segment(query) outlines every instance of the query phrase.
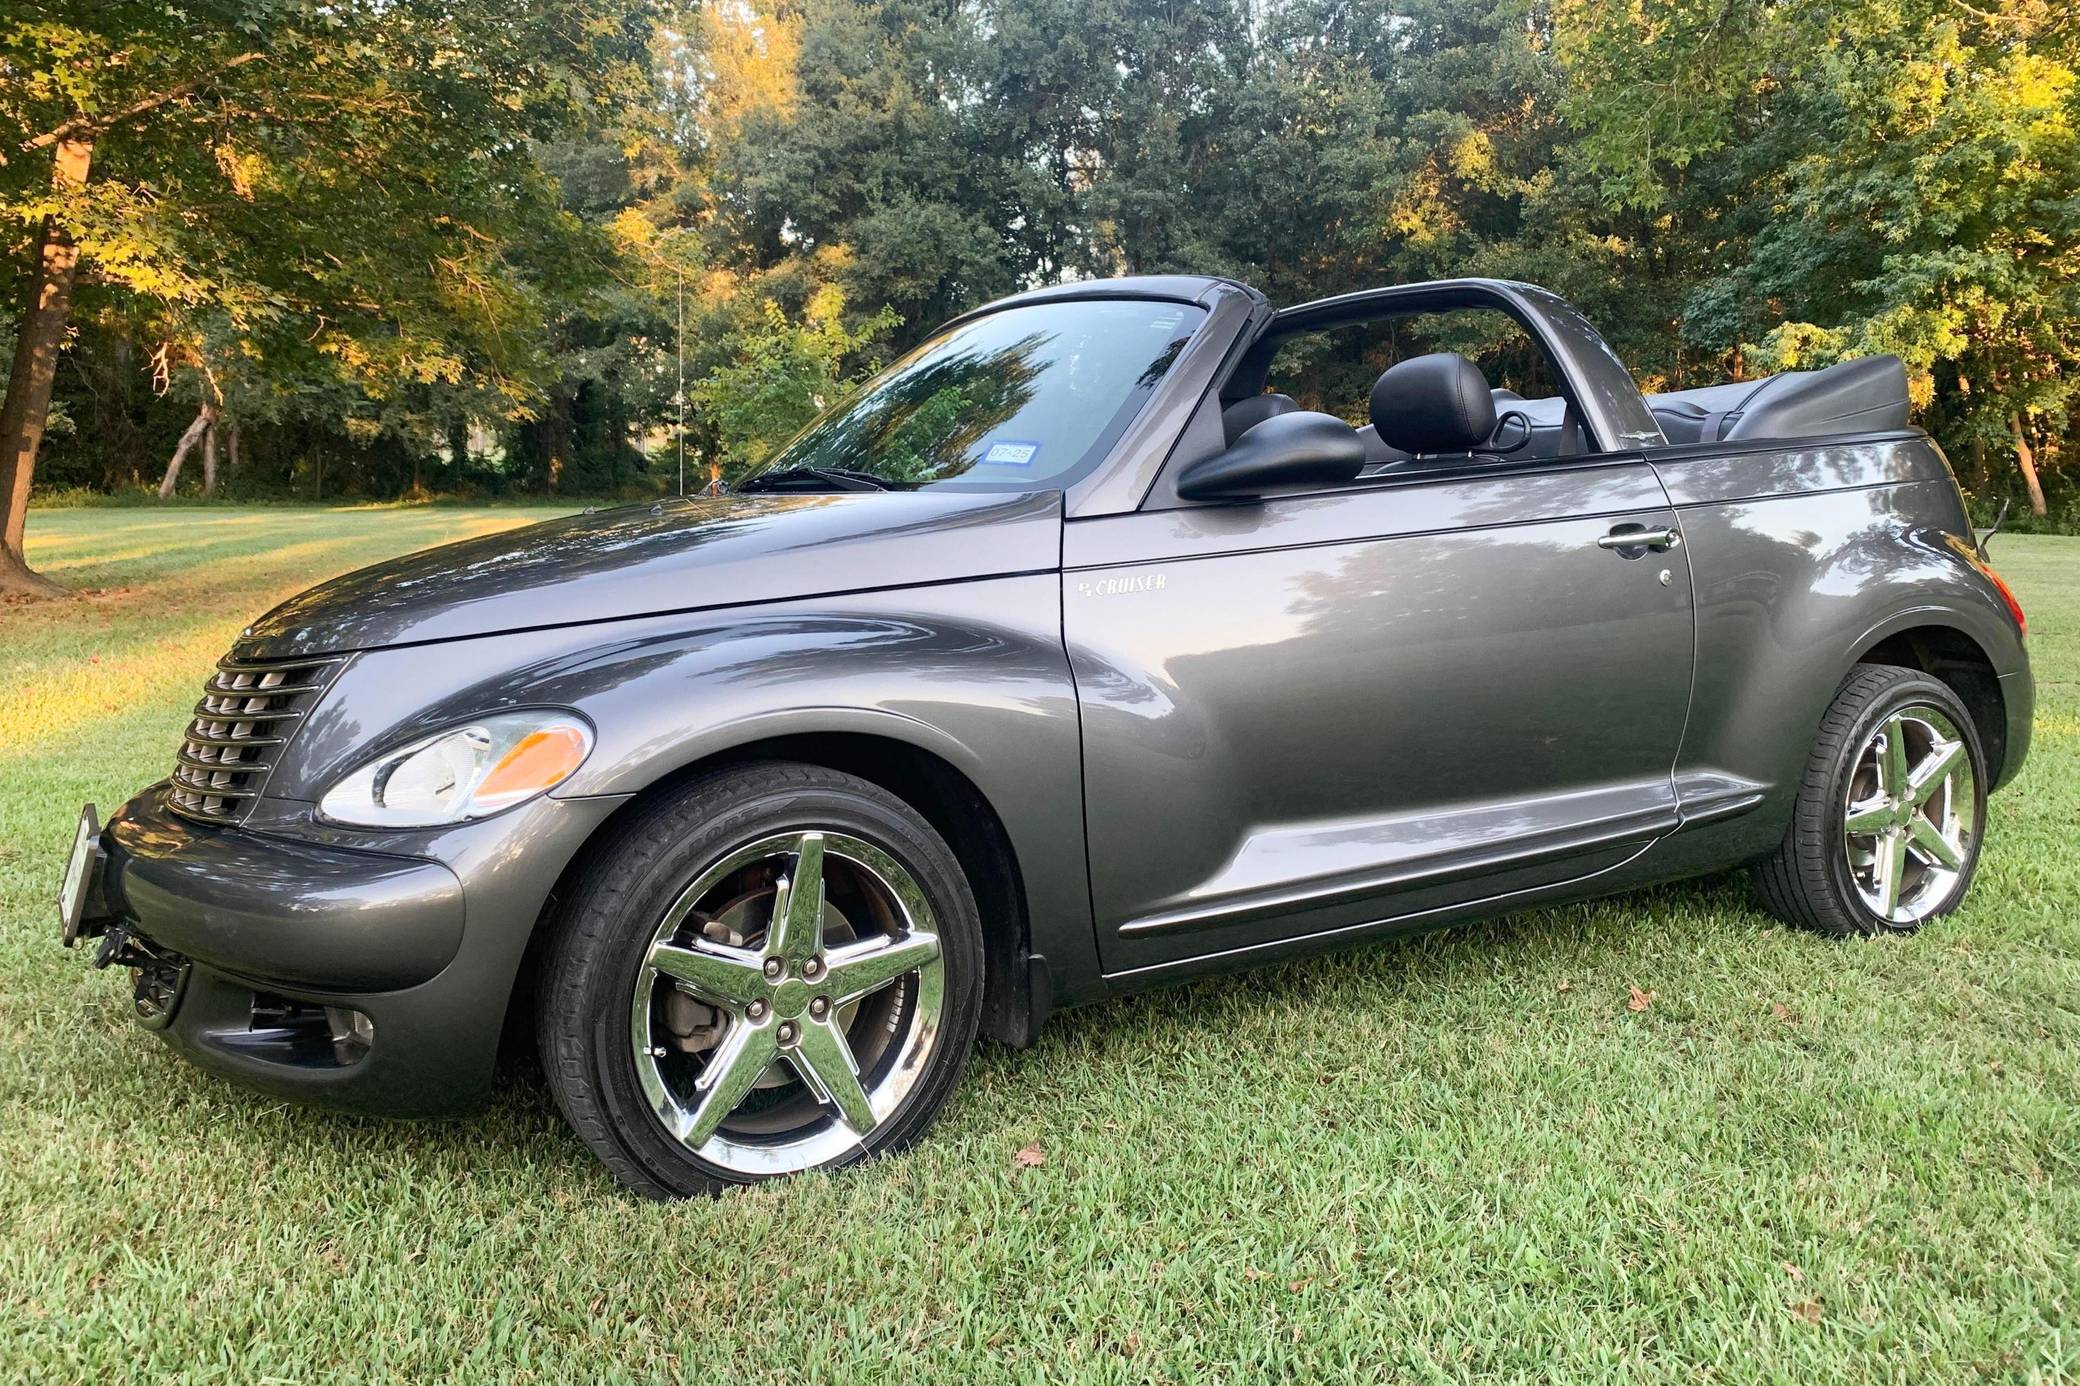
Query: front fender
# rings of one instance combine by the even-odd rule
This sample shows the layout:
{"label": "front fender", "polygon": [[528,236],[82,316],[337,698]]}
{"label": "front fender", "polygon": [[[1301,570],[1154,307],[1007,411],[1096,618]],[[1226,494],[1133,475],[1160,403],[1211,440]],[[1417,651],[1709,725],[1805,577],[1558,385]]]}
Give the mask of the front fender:
{"label": "front fender", "polygon": [[269,797],[315,801],[330,783],[382,750],[500,707],[559,706],[579,710],[596,728],[595,750],[555,797],[582,800],[634,794],[689,766],[771,738],[816,734],[861,734],[904,743],[945,761],[973,782],[1003,822],[1025,886],[1035,952],[1045,953],[1067,1000],[1096,972],[1083,839],[1080,743],[1075,693],[1060,635],[1060,576],[1046,573],[458,640],[358,655],[335,681],[268,789]]}

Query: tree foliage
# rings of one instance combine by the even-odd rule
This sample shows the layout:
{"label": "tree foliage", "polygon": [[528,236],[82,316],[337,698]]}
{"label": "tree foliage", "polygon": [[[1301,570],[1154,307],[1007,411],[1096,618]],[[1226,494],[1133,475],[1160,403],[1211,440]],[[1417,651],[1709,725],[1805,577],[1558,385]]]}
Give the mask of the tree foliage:
{"label": "tree foliage", "polygon": [[[2080,357],[2080,26],[2069,9],[2030,1],[1981,9],[1945,0],[1871,0],[1829,7],[1710,5],[1664,0],[1653,11],[1654,44],[1618,27],[1611,13],[1585,5],[1569,42],[1576,69],[1611,64],[1620,81],[1576,81],[1567,114],[1586,134],[1574,153],[1617,202],[1666,210],[1672,220],[1709,228],[1680,325],[1685,339],[1763,370],[1808,367],[1852,355],[1892,352],[1907,361],[1916,402],[1953,448],[1965,449],[1983,473],[1993,452],[2012,449],[2039,510],[2044,506],[2033,457],[2065,450]],[[1723,171],[1695,176],[1709,162]]]}
{"label": "tree foliage", "polygon": [[[997,295],[1067,277],[1174,270],[1234,274],[1283,302],[1383,282],[1483,273],[1542,281],[1579,303],[1650,386],[1681,386],[1888,350],[1908,361],[1918,409],[1978,490],[2068,497],[2080,331],[2080,21],[2054,0],[1849,0],[1829,7],[1731,0],[1181,0],[707,0],[654,10],[632,0],[96,3],[36,4],[1,39],[0,236],[25,290],[47,226],[76,246],[81,264],[49,463],[57,480],[105,487],[153,470],[204,405],[243,425],[248,481],[304,489],[329,457],[335,486],[387,494],[421,483],[598,492],[663,484],[644,457],[685,448],[705,472],[761,458],[823,401],[955,312]],[[73,186],[53,174],[67,128],[93,135],[92,174]]]}
{"label": "tree foliage", "polygon": [[760,299],[754,319],[732,334],[732,358],[712,368],[691,390],[691,400],[711,421],[717,442],[728,457],[746,464],[758,464],[856,382],[848,365],[859,360],[875,338],[898,320],[887,308],[853,328],[844,323],[844,293],[834,285],[825,285],[812,296],[798,320],[789,318],[772,299]]}
{"label": "tree foliage", "polygon": [[[552,303],[601,270],[607,249],[562,209],[530,146],[555,131],[598,125],[647,83],[648,14],[638,5],[572,0],[513,7],[417,0],[278,0],[172,3],[36,4],[0,38],[7,141],[0,205],[23,298],[70,298],[75,264],[85,268],[71,312],[37,318],[19,331],[6,432],[13,443],[42,429],[36,367],[47,365],[50,332],[85,321],[131,344],[158,386],[266,419],[292,418],[343,390],[355,397],[338,427],[395,428],[428,393],[463,390],[484,413],[524,414],[539,393],[544,361],[538,326]],[[34,464],[34,440],[9,452],[17,474]]]}

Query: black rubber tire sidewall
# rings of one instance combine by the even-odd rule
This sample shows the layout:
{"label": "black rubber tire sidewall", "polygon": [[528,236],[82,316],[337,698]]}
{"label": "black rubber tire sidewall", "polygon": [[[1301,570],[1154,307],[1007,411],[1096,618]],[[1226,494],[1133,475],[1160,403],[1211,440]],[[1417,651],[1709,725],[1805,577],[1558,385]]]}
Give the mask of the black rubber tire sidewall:
{"label": "black rubber tire sidewall", "polygon": [[636,812],[609,849],[583,871],[558,919],[544,966],[537,1021],[545,1069],[558,1104],[576,1132],[627,1185],[652,1196],[689,1196],[762,1179],[709,1164],[669,1136],[640,1091],[629,1036],[629,1006],[641,959],[666,909],[699,873],[734,848],[771,833],[816,828],[856,835],[890,853],[914,875],[934,911],[946,970],[940,1037],[921,1081],[860,1148],[827,1168],[905,1147],[926,1129],[956,1084],[978,1030],[984,950],[975,898],[952,851],[916,811],[877,785],[822,766],[758,761],[691,783]]}

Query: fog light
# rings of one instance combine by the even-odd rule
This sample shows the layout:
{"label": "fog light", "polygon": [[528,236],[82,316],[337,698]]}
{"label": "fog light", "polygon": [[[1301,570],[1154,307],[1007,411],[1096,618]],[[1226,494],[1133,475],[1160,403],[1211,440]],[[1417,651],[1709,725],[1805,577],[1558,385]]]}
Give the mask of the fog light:
{"label": "fog light", "polygon": [[326,1006],[325,1014],[338,1062],[345,1064],[356,1062],[368,1052],[373,1042],[374,1028],[372,1019],[364,1013],[348,1008]]}

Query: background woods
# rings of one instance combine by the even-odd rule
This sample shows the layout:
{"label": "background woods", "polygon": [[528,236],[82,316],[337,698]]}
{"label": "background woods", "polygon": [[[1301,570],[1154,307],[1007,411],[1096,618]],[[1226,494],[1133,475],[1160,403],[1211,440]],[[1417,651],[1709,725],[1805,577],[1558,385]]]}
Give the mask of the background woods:
{"label": "background woods", "polygon": [[0,46],[0,346],[13,360],[0,427],[0,585],[35,586],[19,557],[28,488],[322,498],[443,493],[643,494],[707,480],[763,456],[851,383],[963,306],[1060,277],[1178,269],[1235,274],[1284,302],[1383,281],[1485,273],[1549,283],[1597,320],[1649,388],[1673,387],[1891,350],[1908,360],[1918,406],[1988,515],[2001,499],[2076,521],[2071,399],[2080,350],[2080,17],[2056,0],[1857,0],[1821,7],[1742,1],[1453,0],[738,0],[685,7],[601,0],[87,3],[18,5]]}

